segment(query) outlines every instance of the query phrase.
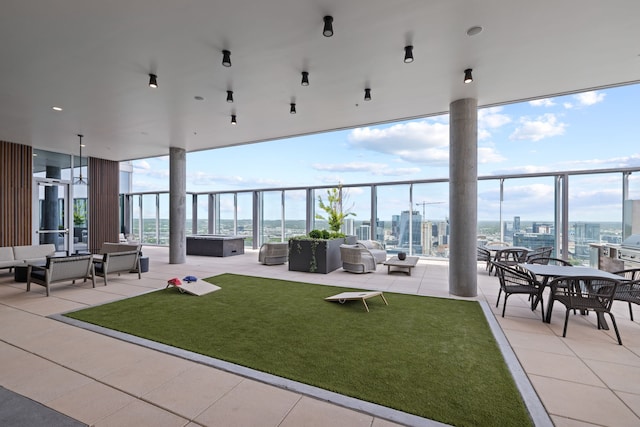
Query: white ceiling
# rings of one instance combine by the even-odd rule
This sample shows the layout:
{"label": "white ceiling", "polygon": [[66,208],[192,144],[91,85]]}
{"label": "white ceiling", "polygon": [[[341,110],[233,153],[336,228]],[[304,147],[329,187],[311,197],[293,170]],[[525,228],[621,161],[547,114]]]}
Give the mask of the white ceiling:
{"label": "white ceiling", "polygon": [[[194,151],[444,113],[453,100],[476,96],[480,107],[640,80],[640,0],[317,0],[105,0],[3,0],[0,15],[0,139],[64,153],[77,153],[78,133],[84,134],[84,154],[118,161],[168,154],[170,145]],[[334,16],[334,37],[327,38],[322,35],[324,14]],[[414,44],[414,63],[403,64],[404,45]],[[231,51],[232,68],[221,66],[223,48]],[[474,83],[463,85],[463,70],[473,67]],[[159,89],[150,89],[147,85],[150,71],[158,75]],[[469,38],[467,30],[478,24],[485,29],[478,35]],[[309,71],[310,86],[300,86],[302,70]],[[371,87],[373,100],[363,102],[364,88]],[[227,89],[234,90],[234,104],[225,102]],[[289,103],[296,101],[298,114],[289,114]],[[230,125],[231,113],[236,112],[238,125]],[[63,112],[54,112],[51,106],[62,106]]]}

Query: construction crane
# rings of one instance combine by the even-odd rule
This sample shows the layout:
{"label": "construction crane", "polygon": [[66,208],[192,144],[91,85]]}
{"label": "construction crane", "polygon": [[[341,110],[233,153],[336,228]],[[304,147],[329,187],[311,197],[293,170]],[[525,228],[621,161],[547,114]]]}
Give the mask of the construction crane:
{"label": "construction crane", "polygon": [[440,204],[445,203],[441,201],[439,202],[430,202],[422,201],[424,202],[416,203],[416,206],[422,206],[423,213],[422,214],[422,221],[426,221],[426,205]]}

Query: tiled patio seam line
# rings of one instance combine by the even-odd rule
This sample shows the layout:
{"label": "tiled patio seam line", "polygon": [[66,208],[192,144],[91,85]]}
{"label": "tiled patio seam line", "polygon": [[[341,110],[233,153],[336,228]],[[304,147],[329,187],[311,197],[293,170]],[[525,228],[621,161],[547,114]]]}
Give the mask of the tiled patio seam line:
{"label": "tiled patio seam line", "polygon": [[[0,339],[0,341],[21,351],[23,351],[64,369],[75,373],[112,389],[116,390],[133,398],[144,402],[157,408],[181,418],[186,419],[192,423],[200,425],[195,419],[191,419],[183,414],[178,413],[172,410],[159,405],[152,401],[145,399],[144,397],[133,394],[125,390],[104,382],[99,379],[77,370],[50,359],[9,342]],[[54,316],[46,316],[49,317],[54,318]],[[46,402],[42,404],[46,406]]]}
{"label": "tiled patio seam line", "polygon": [[487,320],[505,361],[523,398],[525,404],[536,427],[553,427],[554,425],[549,415],[525,372],[517,358],[502,329],[499,325],[489,305],[486,301],[478,301],[481,307]]}
{"label": "tiled patio seam line", "polygon": [[380,418],[408,426],[425,427],[444,427],[449,425],[379,405],[343,395],[316,387],[294,381],[203,355],[105,328],[66,317],[61,314],[55,314],[47,317],[78,327],[158,351],[218,369],[237,375],[287,390]]}

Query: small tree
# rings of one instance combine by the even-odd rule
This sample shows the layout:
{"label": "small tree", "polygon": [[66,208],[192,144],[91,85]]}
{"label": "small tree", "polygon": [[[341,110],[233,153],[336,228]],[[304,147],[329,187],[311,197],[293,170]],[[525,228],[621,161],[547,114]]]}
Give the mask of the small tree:
{"label": "small tree", "polygon": [[320,214],[316,214],[315,219],[327,220],[330,230],[336,233],[340,232],[344,219],[349,216],[355,216],[355,213],[351,212],[352,206],[343,210],[343,202],[348,201],[348,194],[343,195],[342,186],[341,186],[327,190],[327,203],[323,201],[322,196],[318,196],[319,207],[325,212],[327,216],[326,218]]}

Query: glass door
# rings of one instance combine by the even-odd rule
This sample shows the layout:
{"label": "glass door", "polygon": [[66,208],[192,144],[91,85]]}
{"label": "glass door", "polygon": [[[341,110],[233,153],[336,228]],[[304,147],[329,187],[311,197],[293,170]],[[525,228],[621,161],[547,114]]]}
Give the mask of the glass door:
{"label": "glass door", "polygon": [[34,216],[33,220],[34,234],[34,244],[55,244],[56,252],[65,253],[69,253],[70,248],[69,241],[69,184],[47,179],[36,179],[34,187]]}

